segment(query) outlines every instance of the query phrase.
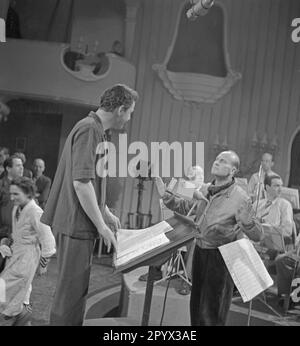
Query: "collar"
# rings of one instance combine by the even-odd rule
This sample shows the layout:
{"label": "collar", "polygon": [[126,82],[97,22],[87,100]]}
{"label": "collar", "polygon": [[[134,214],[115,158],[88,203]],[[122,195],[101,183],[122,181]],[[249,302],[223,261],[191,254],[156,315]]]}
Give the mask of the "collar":
{"label": "collar", "polygon": [[21,210],[20,206],[15,206],[15,215],[18,220],[20,218],[20,214],[22,213],[35,203],[35,202],[32,198]]}
{"label": "collar", "polygon": [[268,208],[272,206],[273,204],[274,206],[277,205],[279,202],[279,197],[277,197],[272,201],[271,201],[266,198],[262,199],[261,201],[262,201],[260,205],[262,206],[260,207],[267,208]]}
{"label": "collar", "polygon": [[97,125],[100,129],[101,132],[105,138],[106,141],[106,134],[104,130],[104,128],[102,122],[100,118],[96,113],[97,112],[91,111],[90,111],[88,115],[88,117],[92,117],[95,121]]}
{"label": "collar", "polygon": [[264,199],[267,203],[267,201],[271,202],[271,204],[276,204],[279,199],[279,197],[276,197],[275,199],[271,201],[266,198]]}
{"label": "collar", "polygon": [[226,184],[219,186],[215,186],[215,180],[213,180],[211,184],[208,188],[207,190],[208,190],[207,198],[209,199],[213,196],[217,194],[226,190],[232,186],[234,185],[235,181],[234,177],[233,179],[232,177],[232,181]]}
{"label": "collar", "polygon": [[33,179],[37,180],[44,176],[44,174],[42,174],[38,177],[33,177]]}

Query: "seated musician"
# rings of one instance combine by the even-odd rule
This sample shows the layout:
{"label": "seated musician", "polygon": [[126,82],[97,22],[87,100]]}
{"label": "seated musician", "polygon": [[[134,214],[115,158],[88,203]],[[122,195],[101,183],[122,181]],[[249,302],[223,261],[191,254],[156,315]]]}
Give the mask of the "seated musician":
{"label": "seated musician", "polygon": [[[263,223],[265,231],[267,228],[269,232],[280,233],[284,240],[285,245],[291,244],[293,241],[293,227],[294,223],[293,218],[293,211],[290,202],[280,196],[281,192],[281,188],[283,184],[280,176],[276,174],[265,175],[264,183],[265,193],[266,197],[258,202],[257,211],[257,218]],[[278,253],[272,250],[269,251],[270,259],[274,259]],[[264,242],[264,238],[261,243],[263,246],[267,246]],[[284,252],[284,248],[283,250],[279,252]]]}
{"label": "seated musician", "polygon": [[284,254],[279,255],[275,260],[276,271],[277,291],[278,296],[282,299],[278,303],[283,304],[284,299],[284,295],[289,295],[291,288],[291,284],[294,277],[300,277],[300,269],[299,262],[300,258],[299,254],[300,250],[300,235],[298,235],[296,240],[295,249],[291,250]]}

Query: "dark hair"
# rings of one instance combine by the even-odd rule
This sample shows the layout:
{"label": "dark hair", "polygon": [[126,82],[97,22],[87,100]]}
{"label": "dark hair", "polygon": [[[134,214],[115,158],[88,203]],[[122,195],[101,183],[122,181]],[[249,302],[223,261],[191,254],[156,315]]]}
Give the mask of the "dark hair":
{"label": "dark hair", "polygon": [[13,155],[21,159],[23,164],[23,166],[26,162],[26,157],[24,153],[20,152],[15,152]]}
{"label": "dark hair", "polygon": [[273,161],[273,155],[271,153],[267,152],[266,152],[262,154],[262,158],[264,155],[269,155],[271,158],[272,163]]}
{"label": "dark hair", "polygon": [[21,160],[23,164],[23,161],[22,160],[17,154],[16,156],[15,154],[11,156],[6,159],[3,164],[4,169],[6,170],[7,166],[8,167],[12,168],[13,164],[13,159],[17,159],[16,158]]}
{"label": "dark hair", "polygon": [[137,101],[138,97],[138,93],[134,90],[125,85],[121,84],[118,84],[106,90],[105,90],[101,96],[100,101],[100,108],[107,112],[111,112],[115,110],[117,108],[121,106],[124,106],[125,110],[129,109],[133,103]]}
{"label": "dark hair", "polygon": [[264,179],[264,183],[265,189],[267,185],[270,186],[271,186],[273,178],[274,179],[281,179],[281,177],[279,175],[275,174],[270,174],[269,176],[267,173]]}
{"label": "dark hair", "polygon": [[12,179],[11,185],[15,185],[16,186],[23,191],[24,195],[25,194],[31,199],[35,197],[36,189],[36,187],[34,183],[30,178],[25,177],[21,177],[13,180]]}

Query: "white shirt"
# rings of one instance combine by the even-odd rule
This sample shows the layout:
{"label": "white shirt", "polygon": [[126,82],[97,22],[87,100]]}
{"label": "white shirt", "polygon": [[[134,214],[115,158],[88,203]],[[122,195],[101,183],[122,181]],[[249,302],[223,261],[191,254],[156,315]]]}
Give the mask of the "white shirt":
{"label": "white shirt", "polygon": [[262,220],[262,222],[270,225],[277,228],[282,232],[283,236],[288,236],[288,237],[292,236],[294,220],[293,222],[293,211],[290,202],[283,198],[278,197],[271,202],[265,198],[260,200],[258,204],[257,217]]}
{"label": "white shirt", "polygon": [[31,244],[41,244],[41,253],[43,257],[49,257],[53,255],[56,251],[55,240],[50,227],[40,222],[40,218],[43,212],[43,210],[36,204],[34,200],[32,200],[26,204],[26,205],[21,211],[18,218],[17,215],[18,207],[14,206],[12,213],[13,218],[12,221],[12,235],[14,242],[12,247],[17,247],[26,245]]}

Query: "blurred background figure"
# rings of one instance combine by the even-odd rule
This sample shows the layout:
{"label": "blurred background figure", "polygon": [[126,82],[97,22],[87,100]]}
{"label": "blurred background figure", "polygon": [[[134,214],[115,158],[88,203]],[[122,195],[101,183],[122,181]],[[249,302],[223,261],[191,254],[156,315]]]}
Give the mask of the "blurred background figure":
{"label": "blurred background figure", "polygon": [[193,166],[189,168],[187,172],[187,176],[188,180],[192,182],[194,185],[196,189],[200,189],[202,187],[204,180],[204,173],[202,167],[197,165],[198,166]]}
{"label": "blurred background figure", "polygon": [[2,179],[5,173],[5,170],[3,165],[5,160],[9,157],[9,149],[5,147],[0,147],[0,179]]}
{"label": "blurred background figure", "polygon": [[34,160],[33,167],[33,180],[35,183],[37,189],[36,198],[40,207],[43,209],[47,201],[49,194],[51,186],[51,179],[43,174],[45,170],[45,163],[43,159],[39,158],[38,158]]}
{"label": "blurred background figure", "polygon": [[23,176],[32,179],[33,175],[31,170],[27,169],[25,166],[26,161],[26,157],[24,153],[20,152],[15,152],[14,155],[18,157],[22,160],[23,166]]}
{"label": "blurred background figure", "polygon": [[251,177],[249,181],[248,188],[249,195],[253,203],[256,199],[257,192],[260,185],[261,185],[259,199],[265,198],[264,181],[266,175],[270,175],[273,174],[277,175],[277,173],[273,172],[272,169],[274,163],[272,154],[268,153],[264,153],[262,156],[261,162],[262,172],[260,179],[259,178],[259,172],[254,173]]}
{"label": "blurred background figure", "polygon": [[23,166],[22,161],[18,156],[12,155],[4,161],[4,165],[5,173],[2,179],[0,179],[0,241],[4,238],[11,239],[12,225],[12,215],[13,203],[10,198],[10,192],[9,192],[11,181],[17,178],[22,177],[23,173]]}

